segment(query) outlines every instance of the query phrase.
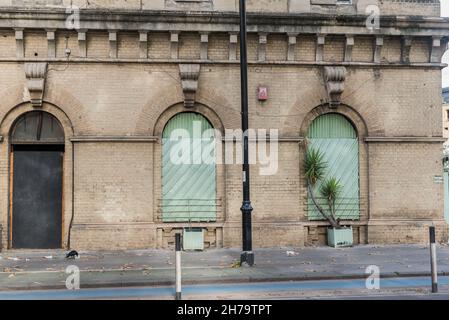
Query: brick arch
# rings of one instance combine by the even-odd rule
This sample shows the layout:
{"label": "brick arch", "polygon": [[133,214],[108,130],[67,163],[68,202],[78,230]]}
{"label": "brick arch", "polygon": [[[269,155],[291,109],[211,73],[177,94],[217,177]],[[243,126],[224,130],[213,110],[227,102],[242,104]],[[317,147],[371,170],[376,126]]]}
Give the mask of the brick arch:
{"label": "brick arch", "polygon": [[62,226],[63,248],[68,247],[68,237],[69,227],[72,215],[73,191],[72,178],[73,180],[73,165],[72,161],[73,151],[71,140],[74,135],[74,127],[71,120],[65,111],[53,103],[44,100],[43,104],[41,108],[35,108],[28,102],[22,102],[17,104],[6,112],[1,119],[0,124],[0,134],[4,137],[1,146],[2,152],[0,155],[0,160],[3,164],[4,169],[0,176],[0,182],[2,193],[0,200],[0,207],[1,209],[0,220],[6,227],[2,241],[5,247],[10,247],[10,242],[11,230],[9,217],[10,211],[10,187],[11,159],[10,154],[11,150],[10,139],[10,134],[17,120],[23,115],[29,112],[39,110],[49,113],[57,119],[63,129],[65,137],[65,149],[63,179],[63,222]]}
{"label": "brick arch", "polygon": [[280,128],[283,130],[285,135],[292,136],[296,136],[300,130],[301,122],[308,114],[312,110],[317,106],[323,103],[326,96],[326,92],[324,86],[320,86],[312,90],[308,90],[297,97],[296,102],[292,105],[290,107],[286,113]]}
{"label": "brick arch", "polygon": [[[285,135],[293,136],[297,136],[299,131],[302,135],[304,132],[302,127],[305,120],[310,114],[319,110],[324,110],[326,107],[327,94],[324,84],[301,93],[285,114],[281,127]],[[361,94],[352,94],[349,87],[342,97],[343,102],[338,108],[333,111],[337,112],[346,113],[349,120],[353,114],[355,119],[360,119],[364,124],[366,136],[370,135],[379,136],[384,135],[384,126],[379,115],[379,108],[372,99],[367,98],[366,94],[360,90]]]}
{"label": "brick arch", "polygon": [[[349,106],[344,104],[340,105],[337,109],[333,109],[329,108],[328,104],[321,104],[308,112],[300,125],[300,137],[306,137],[311,124],[317,118],[322,115],[332,113],[343,115],[353,126],[357,133],[359,144],[359,168],[360,190],[360,223],[365,224],[369,219],[369,209],[368,205],[369,201],[369,181],[370,177],[369,170],[369,158],[368,145],[365,141],[365,139],[368,135],[368,128],[364,119],[356,110]],[[307,145],[307,140],[305,140],[301,145],[302,155],[305,157]],[[302,187],[307,188],[307,183],[304,179]],[[303,200],[304,205],[307,206],[307,196]]]}
{"label": "brick arch", "polygon": [[[136,125],[136,133],[140,134],[158,136],[156,130],[158,121],[165,112],[171,108],[178,105],[185,111],[194,111],[198,109],[200,113],[203,111],[209,114],[210,110],[220,121],[220,125],[215,128],[240,128],[240,111],[233,108],[229,102],[214,90],[206,89],[199,90],[196,99],[197,102],[194,108],[188,109],[183,107],[183,94],[181,88],[175,88],[171,87],[158,92],[156,98],[149,101],[143,108],[138,117]],[[209,108],[209,112],[202,108]]]}
{"label": "brick arch", "polygon": [[368,136],[368,129],[366,123],[362,117],[357,111],[350,107],[346,105],[341,105],[336,109],[329,108],[327,104],[325,104],[317,107],[310,111],[305,117],[301,125],[300,130],[300,134],[302,137],[306,137],[310,126],[315,119],[322,115],[330,113],[336,113],[345,116],[348,120],[353,126],[357,133],[358,137],[362,140]]}
{"label": "brick arch", "polygon": [[224,127],[222,122],[219,116],[215,112],[215,111],[204,105],[199,103],[196,103],[194,108],[186,109],[182,103],[177,103],[164,111],[157,120],[153,130],[153,136],[161,137],[164,129],[169,120],[173,118],[177,114],[185,112],[194,112],[200,114],[206,118],[212,124],[213,128],[218,130],[222,133],[224,133]]}
{"label": "brick arch", "polygon": [[[68,91],[58,86],[53,85],[49,85],[46,90],[46,93],[44,97],[44,101],[48,109],[51,106],[60,111],[63,118],[69,119],[71,131],[73,136],[76,132],[82,131],[85,123],[86,114],[84,106]],[[30,107],[28,101],[24,101],[23,95],[24,89],[23,85],[18,85],[9,88],[2,94],[2,98],[0,101],[0,128],[2,127],[4,122],[8,117],[10,113],[14,112],[18,108],[23,108],[26,106]],[[4,135],[3,129],[0,133]]]}
{"label": "brick arch", "polygon": [[85,120],[89,118],[87,110],[83,104],[71,93],[62,87],[52,84],[48,85],[44,99],[55,106],[59,106],[71,121],[73,125],[74,134],[79,134],[85,131],[86,127],[89,123]]}
{"label": "brick arch", "polygon": [[[219,130],[223,135],[225,127],[220,116],[211,108],[201,103],[196,103],[194,108],[185,108],[183,102],[178,102],[163,111],[156,120],[152,132],[155,137],[162,138],[163,131],[170,119],[171,119],[176,115],[183,112],[195,112],[205,117],[212,125],[214,129]],[[159,142],[154,145],[153,153],[154,173],[153,188],[154,192],[153,195],[154,199],[162,199],[162,161],[161,161],[163,154],[161,139],[159,139]],[[225,166],[218,165],[216,168],[217,199],[221,199],[221,203],[225,203],[226,196],[225,189]],[[153,216],[153,220],[161,224],[162,220],[160,208],[161,204],[160,203],[154,206]],[[217,219],[220,221],[225,219],[225,206],[221,205],[217,213]]]}
{"label": "brick arch", "polygon": [[23,115],[29,112],[36,111],[43,111],[48,113],[55,117],[60,123],[64,131],[65,139],[67,140],[74,136],[74,128],[70,119],[66,113],[60,108],[54,104],[44,100],[42,108],[36,108],[32,106],[30,102],[24,102],[17,105],[8,111],[5,115],[1,120],[0,125],[0,132],[7,142],[9,141],[10,133],[14,126],[17,120]]}

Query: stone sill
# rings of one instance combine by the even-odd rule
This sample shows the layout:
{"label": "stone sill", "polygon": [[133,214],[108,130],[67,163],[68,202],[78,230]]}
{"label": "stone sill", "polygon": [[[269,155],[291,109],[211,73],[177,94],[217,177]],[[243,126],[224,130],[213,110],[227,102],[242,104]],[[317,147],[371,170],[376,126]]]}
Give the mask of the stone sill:
{"label": "stone sill", "polygon": [[103,136],[105,137],[97,136],[80,136],[70,139],[71,142],[98,143],[105,142],[103,143],[112,142],[120,143],[131,142],[146,142],[150,143],[157,142],[158,138],[157,137],[149,136],[148,137],[144,136]]}

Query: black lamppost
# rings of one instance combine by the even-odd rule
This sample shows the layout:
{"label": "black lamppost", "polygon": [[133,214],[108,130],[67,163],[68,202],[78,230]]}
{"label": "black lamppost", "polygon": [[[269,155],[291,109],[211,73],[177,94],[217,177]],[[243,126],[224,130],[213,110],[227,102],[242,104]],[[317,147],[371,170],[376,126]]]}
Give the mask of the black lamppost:
{"label": "black lamppost", "polygon": [[246,0],[240,0],[240,49],[241,71],[241,93],[242,115],[243,145],[243,155],[244,159],[243,166],[243,203],[241,208],[242,214],[242,228],[243,250],[241,257],[241,264],[245,263],[250,266],[254,266],[254,255],[252,245],[252,213],[253,209],[251,204],[250,195],[249,146],[249,142],[248,131],[249,127],[248,110],[248,74],[247,51],[247,30],[246,7]]}

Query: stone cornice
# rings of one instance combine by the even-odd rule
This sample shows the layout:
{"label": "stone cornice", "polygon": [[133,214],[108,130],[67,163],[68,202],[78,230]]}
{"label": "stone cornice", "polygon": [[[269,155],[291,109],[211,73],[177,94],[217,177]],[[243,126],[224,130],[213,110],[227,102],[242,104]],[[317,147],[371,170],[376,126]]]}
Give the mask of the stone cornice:
{"label": "stone cornice", "polygon": [[[449,37],[449,19],[436,17],[406,16],[381,16],[381,29],[373,33],[365,27],[366,16],[360,15],[301,14],[257,13],[249,13],[248,18],[248,32],[285,33],[358,34],[374,35],[378,34],[391,35],[434,36]],[[88,9],[83,9],[80,14],[81,18],[81,28],[89,30],[106,30],[133,31],[137,30],[162,31],[182,30],[204,32],[239,32],[239,22],[237,13],[231,12],[195,12],[161,11],[114,11],[104,11]],[[22,9],[0,8],[0,28],[61,29],[66,29],[65,21],[69,15],[62,9]]]}

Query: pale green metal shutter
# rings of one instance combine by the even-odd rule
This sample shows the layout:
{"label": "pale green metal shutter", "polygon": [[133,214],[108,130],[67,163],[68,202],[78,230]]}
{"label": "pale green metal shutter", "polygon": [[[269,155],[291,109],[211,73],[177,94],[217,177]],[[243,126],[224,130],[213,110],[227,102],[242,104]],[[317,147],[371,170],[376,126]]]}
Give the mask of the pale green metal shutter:
{"label": "pale green metal shutter", "polygon": [[[337,114],[326,114],[317,118],[312,124],[308,134],[309,143],[309,147],[320,150],[323,154],[325,160],[327,164],[327,170],[324,180],[333,177],[340,180],[342,186],[342,190],[340,195],[336,202],[336,213],[339,218],[343,220],[358,220],[360,216],[359,150],[359,143],[356,132],[351,124],[344,116]],[[323,220],[322,216],[317,210],[309,198],[308,205],[308,215],[310,220]],[[318,201],[324,208],[328,208],[326,200],[319,195],[320,182],[315,188]]]}
{"label": "pale green metal shutter", "polygon": [[[163,192],[162,209],[164,222],[201,222],[216,221],[216,177],[215,140],[211,124],[201,115],[190,112],[178,114],[171,119],[164,130],[163,137]],[[190,138],[183,142],[189,146],[190,152],[188,156],[190,164],[172,162],[171,155],[172,149],[180,145],[180,140],[170,138],[177,129],[185,130]]]}

